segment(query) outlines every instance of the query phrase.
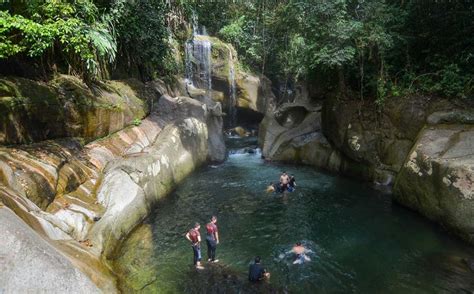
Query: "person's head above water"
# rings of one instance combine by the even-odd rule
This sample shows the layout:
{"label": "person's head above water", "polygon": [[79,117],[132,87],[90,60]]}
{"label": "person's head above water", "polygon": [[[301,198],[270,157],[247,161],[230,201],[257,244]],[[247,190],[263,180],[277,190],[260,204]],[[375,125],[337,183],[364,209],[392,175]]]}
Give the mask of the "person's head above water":
{"label": "person's head above water", "polygon": [[301,242],[296,242],[296,246],[302,246]]}
{"label": "person's head above water", "polygon": [[260,263],[261,261],[261,260],[260,256],[256,256],[254,260],[256,264],[257,263]]}

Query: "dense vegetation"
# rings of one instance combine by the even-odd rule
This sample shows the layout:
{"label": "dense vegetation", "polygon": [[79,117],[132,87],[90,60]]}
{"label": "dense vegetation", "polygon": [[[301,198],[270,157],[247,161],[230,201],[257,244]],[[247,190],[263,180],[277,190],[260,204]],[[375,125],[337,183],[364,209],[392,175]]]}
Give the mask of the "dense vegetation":
{"label": "dense vegetation", "polygon": [[268,0],[242,1],[175,1],[171,3],[159,0],[73,0],[30,1],[13,1],[0,5],[0,60],[16,74],[24,74],[25,68],[21,64],[35,64],[34,70],[68,72],[82,75],[86,79],[97,79],[124,75],[135,74],[144,80],[177,74],[182,68],[182,62],[176,56],[176,50],[190,34],[189,25],[192,13],[196,13],[201,24],[205,25],[210,33],[219,36],[236,47],[244,64],[256,71],[266,74],[282,88],[292,87],[296,81],[305,80],[319,85],[325,91],[337,91],[341,93],[356,93],[360,99],[373,98],[380,104],[387,96],[418,92],[463,98],[472,96],[474,84],[474,3],[469,1],[331,0],[280,1]]}
{"label": "dense vegetation", "polygon": [[[231,5],[220,2],[197,4],[201,23],[208,26],[209,31],[234,44],[246,63],[286,86],[299,79],[304,79],[330,87],[335,84],[344,89],[357,91],[362,99],[365,95],[375,98],[381,103],[387,95],[400,95],[418,91],[449,96],[465,97],[473,94],[474,37],[474,3],[470,1],[446,1],[334,0],[278,1],[261,0],[241,2]],[[224,10],[224,19],[219,15]]]}
{"label": "dense vegetation", "polygon": [[[175,10],[172,5],[160,0],[143,0],[131,1],[121,0],[109,1],[75,0],[71,1],[57,0],[40,0],[24,1],[15,0],[0,4],[0,56],[4,63],[4,69],[10,68],[10,73],[24,75],[32,74],[24,72],[35,71],[38,67],[46,76],[52,70],[80,75],[87,80],[109,77],[109,72],[132,74],[138,72],[137,76],[145,80],[155,77],[157,73],[167,74],[176,73],[178,68],[171,56],[170,35],[174,32],[170,29],[173,25],[175,30],[184,30],[184,18],[176,19],[181,10]],[[24,66],[35,64],[31,67]]]}

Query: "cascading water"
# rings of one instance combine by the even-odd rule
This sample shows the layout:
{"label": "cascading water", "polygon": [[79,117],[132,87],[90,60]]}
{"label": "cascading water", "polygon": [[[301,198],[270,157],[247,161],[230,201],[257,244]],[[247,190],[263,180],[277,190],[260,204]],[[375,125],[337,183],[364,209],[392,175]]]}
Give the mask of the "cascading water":
{"label": "cascading water", "polygon": [[188,40],[185,45],[185,51],[186,59],[185,63],[186,69],[186,78],[187,86],[191,85],[198,88],[205,89],[207,98],[211,99],[212,92],[211,57],[211,53],[212,45],[209,39],[206,37],[207,35],[205,27],[202,27],[200,32],[198,22],[196,16],[193,16],[193,34],[192,39]]}
{"label": "cascading water", "polygon": [[236,124],[236,93],[236,86],[235,75],[234,62],[233,57],[232,50],[229,50],[229,64],[230,62],[229,71],[229,99],[228,110],[229,122],[228,120],[229,127],[235,126]]}

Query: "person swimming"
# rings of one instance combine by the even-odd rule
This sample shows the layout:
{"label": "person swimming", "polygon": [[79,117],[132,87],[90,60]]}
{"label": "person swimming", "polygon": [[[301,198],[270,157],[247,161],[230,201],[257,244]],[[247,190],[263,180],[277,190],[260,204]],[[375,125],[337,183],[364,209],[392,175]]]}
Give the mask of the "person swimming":
{"label": "person swimming", "polygon": [[249,266],[249,270],[248,277],[249,281],[254,282],[262,281],[262,280],[270,278],[270,274],[261,264],[261,258],[258,256],[256,256],[254,262],[254,263]]}
{"label": "person swimming", "polygon": [[307,261],[311,261],[311,259],[305,254],[310,251],[304,247],[301,242],[297,242],[293,248],[292,247],[292,251],[295,255],[295,258],[293,262],[293,264],[301,264]]}
{"label": "person swimming", "polygon": [[289,180],[287,189],[289,192],[293,192],[296,188],[296,181],[294,176],[292,175],[291,175]]}
{"label": "person swimming", "polygon": [[268,193],[272,193],[276,191],[275,185],[272,183],[274,182],[270,182],[268,187],[266,188],[266,192]]}
{"label": "person swimming", "polygon": [[287,171],[283,171],[280,177],[280,186],[283,193],[286,189],[287,190],[290,178],[286,172]]}
{"label": "person swimming", "polygon": [[274,192],[279,193],[283,193],[284,191],[282,187],[279,183],[276,183],[270,182],[266,189],[267,194],[268,193],[272,193]]}

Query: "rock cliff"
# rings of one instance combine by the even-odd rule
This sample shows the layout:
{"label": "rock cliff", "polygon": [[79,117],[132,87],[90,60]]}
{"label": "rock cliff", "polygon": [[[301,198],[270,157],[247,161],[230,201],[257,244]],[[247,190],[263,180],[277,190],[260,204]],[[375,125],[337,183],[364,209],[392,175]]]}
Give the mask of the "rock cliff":
{"label": "rock cliff", "polygon": [[381,110],[353,99],[333,98],[315,100],[303,95],[294,101],[281,104],[275,111],[267,113],[260,126],[259,142],[262,147],[262,154],[266,159],[303,163],[374,182],[379,185],[394,185],[394,199],[399,202],[442,224],[469,242],[474,243],[474,225],[473,221],[474,205],[474,166],[473,123],[474,113],[469,106],[467,101],[459,101],[416,96],[412,97],[394,97],[388,100]]}

